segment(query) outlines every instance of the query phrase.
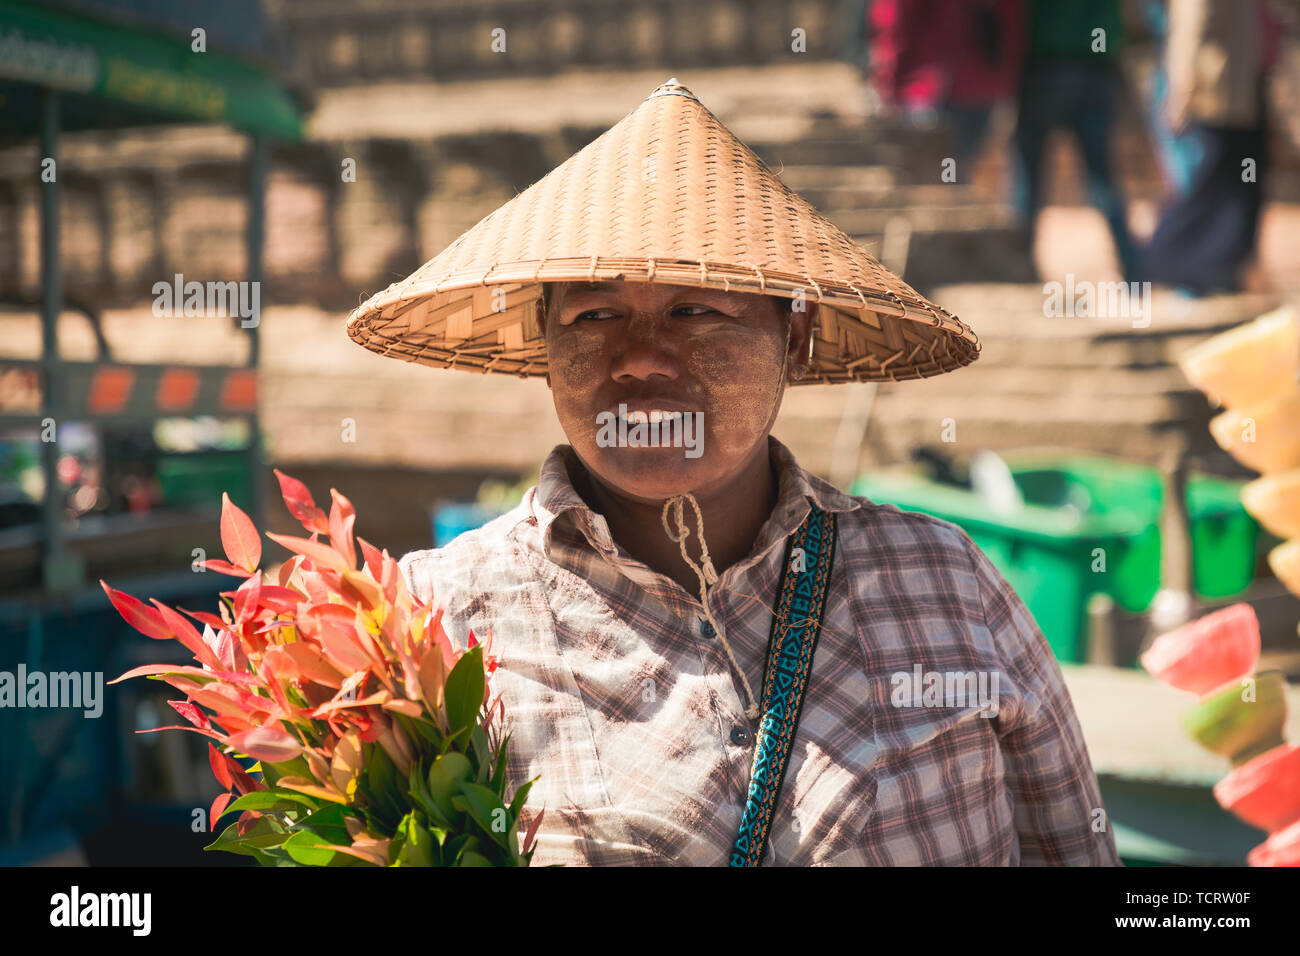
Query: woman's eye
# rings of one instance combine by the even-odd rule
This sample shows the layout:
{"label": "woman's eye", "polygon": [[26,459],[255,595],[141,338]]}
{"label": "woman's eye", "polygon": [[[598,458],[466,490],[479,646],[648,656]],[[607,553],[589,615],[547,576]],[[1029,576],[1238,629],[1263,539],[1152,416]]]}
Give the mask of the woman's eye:
{"label": "woman's eye", "polygon": [[699,305],[685,305],[683,306],[679,306],[673,311],[676,312],[682,309],[696,310],[691,314],[698,315],[716,312],[716,310],[710,307]]}
{"label": "woman's eye", "polygon": [[613,314],[605,310],[588,310],[575,315],[573,321],[582,321],[590,319],[603,314],[606,315]]}

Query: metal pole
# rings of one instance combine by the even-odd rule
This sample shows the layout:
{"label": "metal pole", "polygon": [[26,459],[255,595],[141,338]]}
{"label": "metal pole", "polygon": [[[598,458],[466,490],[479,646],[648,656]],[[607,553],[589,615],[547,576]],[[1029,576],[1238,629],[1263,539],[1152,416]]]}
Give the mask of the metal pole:
{"label": "metal pole", "polygon": [[[63,510],[57,470],[58,457],[57,432],[62,426],[62,388],[57,337],[57,325],[62,306],[62,293],[59,263],[59,193],[57,153],[60,125],[60,94],[53,89],[41,89],[40,163],[42,192],[40,246],[42,294],[42,456],[45,486],[41,528],[43,545],[42,585],[46,591],[57,590],[58,566],[64,552]],[[54,421],[54,441],[46,440],[47,419]],[[52,171],[49,176],[43,175],[48,167]]]}
{"label": "metal pole", "polygon": [[[247,280],[258,289],[259,315],[247,330],[249,337],[248,367],[257,370],[260,362],[259,331],[262,299],[263,257],[265,230],[265,189],[270,157],[270,141],[262,136],[252,136],[250,140],[248,194],[248,212],[246,242],[247,254]],[[249,515],[256,527],[264,528],[264,505],[263,482],[265,466],[262,455],[262,439],[260,431],[260,415],[256,408],[250,416],[250,440],[248,450],[250,481]]]}

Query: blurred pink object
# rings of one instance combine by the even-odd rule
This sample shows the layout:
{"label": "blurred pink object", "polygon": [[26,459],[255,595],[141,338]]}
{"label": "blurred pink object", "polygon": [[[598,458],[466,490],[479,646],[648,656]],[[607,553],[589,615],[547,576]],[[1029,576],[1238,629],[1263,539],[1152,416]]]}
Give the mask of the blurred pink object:
{"label": "blurred pink object", "polygon": [[1258,661],[1261,645],[1258,619],[1252,607],[1243,601],[1209,614],[1158,637],[1140,659],[1142,666],[1156,678],[1176,688],[1201,696],[1238,678],[1252,673]]}
{"label": "blurred pink object", "polygon": [[1247,823],[1268,832],[1277,831],[1300,819],[1300,745],[1288,744],[1270,750],[1234,769],[1214,787],[1214,796],[1221,806]]}
{"label": "blurred pink object", "polygon": [[1247,857],[1247,865],[1265,867],[1300,866],[1300,820],[1271,835],[1268,840],[1251,850]]}

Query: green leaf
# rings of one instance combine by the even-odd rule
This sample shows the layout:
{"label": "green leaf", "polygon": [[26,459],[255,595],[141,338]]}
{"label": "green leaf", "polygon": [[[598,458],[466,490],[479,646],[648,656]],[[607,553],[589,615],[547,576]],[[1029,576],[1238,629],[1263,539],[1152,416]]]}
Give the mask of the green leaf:
{"label": "green leaf", "polygon": [[433,748],[441,752],[444,738],[437,726],[430,722],[422,719],[411,719],[411,725],[417,735],[432,744]]}
{"label": "green leaf", "polygon": [[367,789],[376,810],[385,824],[384,829],[387,833],[395,828],[407,809],[405,797],[406,792],[399,774],[383,747],[377,744],[367,744],[368,752],[365,756],[366,779]]}
{"label": "green leaf", "polygon": [[299,805],[315,810],[322,803],[318,799],[289,790],[270,789],[250,792],[237,798],[226,808],[225,813],[253,810],[262,812],[287,810]]}
{"label": "green leaf", "polygon": [[464,796],[471,817],[488,836],[492,840],[504,849],[509,849],[508,834],[511,830],[511,818],[508,810],[494,791],[480,784],[461,781],[458,786]]}
{"label": "green leaf", "polygon": [[306,817],[295,825],[295,830],[309,832],[321,837],[324,842],[334,844],[350,844],[351,840],[345,823],[346,815],[344,807],[338,804],[331,804]]}
{"label": "green leaf", "polygon": [[471,733],[471,741],[477,766],[476,782],[484,786],[488,783],[492,761],[486,733],[481,726],[475,725]]}
{"label": "green leaf", "polygon": [[519,816],[526,801],[527,796],[533,785],[540,777],[535,777],[521,785],[511,802],[509,809],[512,819],[518,820]]}
{"label": "green leaf", "polygon": [[298,830],[283,843],[283,848],[296,863],[308,866],[326,866],[330,865],[338,851],[324,849],[323,845],[329,844],[348,843],[346,835],[342,841],[326,839],[314,833],[304,830]]}
{"label": "green leaf", "polygon": [[467,851],[461,857],[458,865],[464,867],[492,867],[495,865],[486,858],[478,853],[473,851]]}
{"label": "green leaf", "polygon": [[490,783],[494,786],[498,795],[503,795],[506,784],[507,747],[510,735],[506,734],[501,741]]}
{"label": "green leaf", "polygon": [[290,760],[274,764],[260,763],[264,777],[264,781],[269,788],[275,786],[281,777],[300,777],[313,781],[314,776],[307,762],[301,755]]}
{"label": "green leaf", "polygon": [[486,681],[482,657],[482,645],[476,645],[461,656],[447,678],[444,693],[449,729],[453,735],[465,728],[475,725],[482,707]]}
{"label": "green leaf", "polygon": [[274,829],[269,817],[260,817],[244,836],[239,835],[237,822],[229,824],[212,843],[204,847],[205,851],[222,851],[245,855],[254,855],[252,849],[278,846],[285,841],[285,834]]}
{"label": "green leaf", "polygon": [[289,855],[286,851],[278,847],[270,848],[252,848],[250,854],[263,866],[274,866],[281,867],[298,865]]}
{"label": "green leaf", "polygon": [[438,757],[431,766],[427,775],[428,791],[431,799],[451,829],[456,829],[454,822],[458,815],[457,811],[452,802],[454,796],[459,793],[458,782],[471,780],[473,773],[473,767],[470,761],[465,755],[456,752],[452,752]]}
{"label": "green leaf", "polygon": [[429,831],[416,820],[414,814],[408,814],[406,818],[406,838],[395,864],[399,866],[416,866],[431,867],[435,864],[434,856],[433,839]]}

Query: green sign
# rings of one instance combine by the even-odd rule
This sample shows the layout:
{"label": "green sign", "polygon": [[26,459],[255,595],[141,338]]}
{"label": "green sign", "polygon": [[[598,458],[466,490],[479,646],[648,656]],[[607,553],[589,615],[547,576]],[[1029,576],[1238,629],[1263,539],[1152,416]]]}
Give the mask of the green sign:
{"label": "green sign", "polygon": [[237,58],[217,52],[201,52],[180,41],[5,0],[0,0],[0,78],[83,94],[190,119],[226,123],[245,131],[287,140],[301,138],[301,117],[294,103],[272,77]]}

